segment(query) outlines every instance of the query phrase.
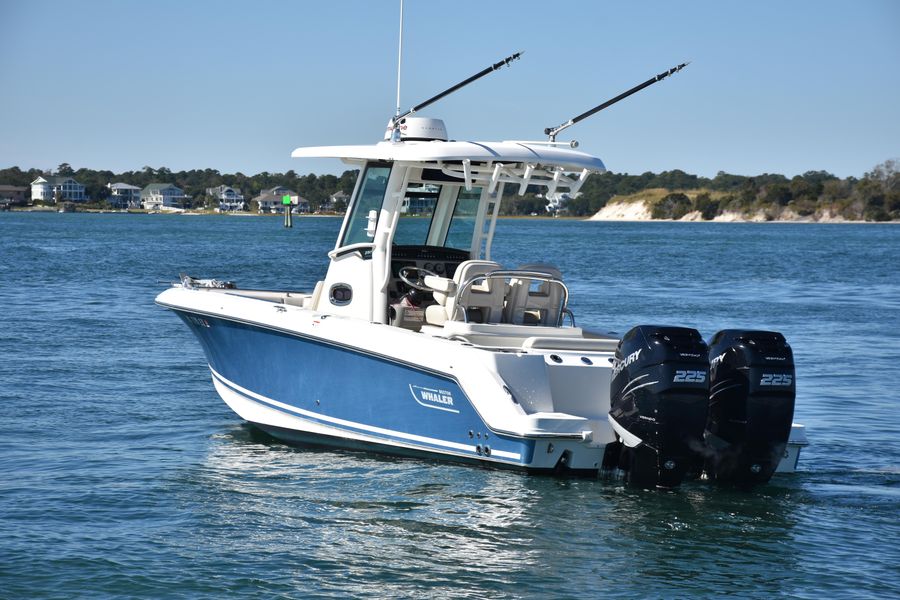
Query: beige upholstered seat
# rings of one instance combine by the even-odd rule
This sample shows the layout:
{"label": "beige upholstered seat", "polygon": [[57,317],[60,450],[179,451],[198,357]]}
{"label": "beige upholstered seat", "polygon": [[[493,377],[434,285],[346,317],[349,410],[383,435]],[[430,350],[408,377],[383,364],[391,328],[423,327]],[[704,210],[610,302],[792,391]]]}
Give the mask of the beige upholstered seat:
{"label": "beige upholstered seat", "polygon": [[[506,282],[502,279],[478,278],[476,277],[501,269],[500,265],[496,262],[480,260],[470,260],[459,264],[452,280],[440,277],[426,276],[424,283],[437,291],[433,294],[437,304],[426,308],[426,322],[435,325],[441,325],[448,320],[454,320],[487,323],[499,323],[502,317]],[[464,284],[474,279],[473,283],[468,286]]]}
{"label": "beige upholstered seat", "polygon": [[554,266],[543,264],[526,264],[518,268],[524,273],[519,277],[513,277],[510,281],[510,289],[504,310],[503,321],[512,324],[529,324],[549,326],[558,326],[564,293],[564,289],[561,284],[528,277],[524,275],[528,272],[540,273],[548,277],[561,281],[563,274]]}

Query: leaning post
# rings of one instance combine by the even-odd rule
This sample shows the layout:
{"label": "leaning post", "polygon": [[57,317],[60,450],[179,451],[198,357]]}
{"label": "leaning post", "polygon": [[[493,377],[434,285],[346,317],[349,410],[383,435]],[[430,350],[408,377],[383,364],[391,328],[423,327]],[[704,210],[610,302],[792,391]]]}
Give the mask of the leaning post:
{"label": "leaning post", "polygon": [[285,215],[284,227],[288,228],[292,228],[292,204],[290,195],[287,194],[282,196],[282,203]]}

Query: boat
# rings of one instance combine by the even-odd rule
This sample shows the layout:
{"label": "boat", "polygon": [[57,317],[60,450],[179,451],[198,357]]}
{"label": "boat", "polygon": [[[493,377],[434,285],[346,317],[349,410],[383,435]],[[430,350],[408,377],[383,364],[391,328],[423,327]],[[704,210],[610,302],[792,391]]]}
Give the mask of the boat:
{"label": "boat", "polygon": [[589,175],[605,171],[603,160],[556,139],[537,141],[452,141],[442,120],[397,112],[381,141],[367,145],[304,147],[293,150],[292,157],[338,159],[360,170],[324,279],[307,291],[244,289],[232,282],[183,276],[155,299],[158,305],[174,311],[200,340],[217,394],[244,420],[282,441],[542,473],[613,477],[634,486],[671,488],[696,479],[741,486],[764,484],[776,473],[794,472],[806,439],[804,426],[793,423],[796,380],[791,346],[779,332],[728,329],[705,341],[696,329],[640,323],[621,336],[579,326],[569,304],[569,289],[561,271],[553,264],[502,265],[491,258],[501,203],[510,195],[539,191],[547,198],[576,197]]}

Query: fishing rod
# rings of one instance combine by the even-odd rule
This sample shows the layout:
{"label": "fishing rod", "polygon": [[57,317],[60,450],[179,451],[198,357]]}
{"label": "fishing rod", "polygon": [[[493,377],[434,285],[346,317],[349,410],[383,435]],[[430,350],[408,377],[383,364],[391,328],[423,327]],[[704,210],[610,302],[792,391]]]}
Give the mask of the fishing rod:
{"label": "fishing rod", "polygon": [[544,133],[549,136],[550,142],[555,142],[558,134],[565,129],[598,112],[643,89],[679,71],[690,63],[689,62],[681,64],[655,76],[619,95],[581,114],[554,128],[545,128]]}
{"label": "fishing rod", "polygon": [[398,114],[392,120],[392,129],[396,129],[402,119],[414,113],[419,111],[437,101],[490,73],[499,69],[503,66],[509,66],[511,62],[519,59],[523,52],[517,52],[489,66],[472,76],[456,84],[423,102],[411,108],[404,113],[400,114],[398,109]]}

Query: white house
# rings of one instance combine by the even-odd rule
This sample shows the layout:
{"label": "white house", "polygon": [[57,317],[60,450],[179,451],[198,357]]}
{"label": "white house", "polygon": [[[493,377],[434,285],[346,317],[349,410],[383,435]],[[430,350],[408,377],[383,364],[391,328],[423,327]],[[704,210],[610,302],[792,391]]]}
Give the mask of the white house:
{"label": "white house", "polygon": [[32,196],[32,200],[49,201],[54,201],[58,195],[60,200],[64,201],[83,202],[87,200],[85,193],[85,187],[69,176],[41,176],[31,183]]}
{"label": "white house", "polygon": [[342,205],[345,209],[349,201],[350,197],[346,192],[339,191],[331,195],[329,199],[332,207],[337,207]]}
{"label": "white house", "polygon": [[141,190],[140,197],[143,208],[150,210],[178,210],[184,207],[185,203],[190,202],[192,197],[185,195],[184,191],[172,184],[160,183],[151,183]]}
{"label": "white house", "polygon": [[246,210],[246,205],[244,201],[244,197],[239,189],[224,185],[206,189],[206,195],[214,198],[219,201],[219,211],[229,211]]}
{"label": "white house", "polygon": [[346,209],[349,199],[349,195],[342,191],[338,191],[330,196],[328,199],[319,206],[319,212],[338,212]]}
{"label": "white house", "polygon": [[284,208],[283,201],[283,196],[289,196],[293,205],[292,212],[297,213],[305,213],[309,212],[309,202],[305,199],[301,197],[295,192],[283,186],[278,186],[263,191],[252,200],[257,202],[259,207],[258,213],[278,213],[283,212]]}
{"label": "white house", "polygon": [[108,199],[109,204],[115,208],[140,208],[141,204],[141,187],[131,185],[124,183],[108,183],[106,187],[110,190],[110,195]]}

